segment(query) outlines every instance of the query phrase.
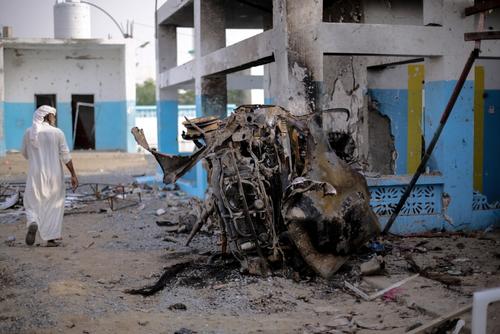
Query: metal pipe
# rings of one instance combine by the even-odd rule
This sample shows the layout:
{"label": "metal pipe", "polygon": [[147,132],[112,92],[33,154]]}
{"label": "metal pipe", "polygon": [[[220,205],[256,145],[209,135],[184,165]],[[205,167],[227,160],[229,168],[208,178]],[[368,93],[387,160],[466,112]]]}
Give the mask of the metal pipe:
{"label": "metal pipe", "polygon": [[432,153],[444,127],[453,108],[469,73],[475,60],[479,54],[479,48],[474,48],[471,52],[459,79],[456,84],[454,90],[442,115],[439,126],[434,135],[417,169],[399,202],[383,230],[382,234],[387,234],[405,203],[420,176],[424,170],[427,163]]}
{"label": "metal pipe", "polygon": [[105,10],[99,6],[90,2],[82,0],[80,2],[94,7],[101,11],[111,19],[116,26],[117,26],[121,33],[124,38],[132,38],[132,34],[128,34],[128,31],[126,32],[123,31],[123,29],[119,23]]}

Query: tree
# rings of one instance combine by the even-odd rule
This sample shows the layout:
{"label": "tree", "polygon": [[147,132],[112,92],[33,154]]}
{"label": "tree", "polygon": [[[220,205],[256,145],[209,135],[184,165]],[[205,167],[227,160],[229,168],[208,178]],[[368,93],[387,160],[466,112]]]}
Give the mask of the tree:
{"label": "tree", "polygon": [[154,80],[152,79],[146,79],[143,84],[136,84],[136,104],[139,105],[156,105],[156,98],[155,93],[156,89]]}
{"label": "tree", "polygon": [[[227,90],[227,104],[234,104],[238,106],[249,102],[245,102],[245,91],[239,90]],[[179,90],[178,100],[180,105],[195,105],[195,94],[193,90]]]}
{"label": "tree", "polygon": [[180,105],[194,105],[195,103],[195,95],[194,90],[180,90],[178,96],[178,101]]}
{"label": "tree", "polygon": [[228,90],[227,93],[227,103],[230,104],[234,104],[237,106],[250,103],[250,101],[245,101],[245,91],[241,90]]}

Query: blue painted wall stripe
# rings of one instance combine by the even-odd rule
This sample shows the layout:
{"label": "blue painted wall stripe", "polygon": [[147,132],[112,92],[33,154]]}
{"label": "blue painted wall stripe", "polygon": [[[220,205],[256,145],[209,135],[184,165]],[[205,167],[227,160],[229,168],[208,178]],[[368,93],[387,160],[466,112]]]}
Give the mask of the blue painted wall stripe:
{"label": "blue painted wall stripe", "polygon": [[[451,199],[447,214],[453,219],[455,230],[468,225],[472,226],[476,223],[472,220],[473,171],[473,151],[474,141],[473,110],[474,94],[472,81],[466,81],[433,153],[429,164],[432,170],[439,170],[444,175],[444,191],[450,195]],[[442,113],[457,81],[452,81],[437,81],[425,83],[425,140],[426,144],[430,143],[432,137],[439,124]]]}
{"label": "blue painted wall stripe", "polygon": [[178,112],[178,102],[175,100],[163,100],[157,102],[157,120],[158,148],[160,152],[171,154],[178,154],[178,144],[177,140],[178,132],[177,126]]}
{"label": "blue painted wall stripe", "polygon": [[[3,121],[0,125],[2,128],[3,135],[0,139],[0,157],[4,156],[6,155],[5,134],[5,126]],[[4,119],[5,114],[4,111],[4,102],[2,101],[0,101],[0,111],[1,119]]]}
{"label": "blue painted wall stripe", "polygon": [[264,104],[269,105],[274,105],[274,98],[270,97],[265,97],[264,100]]}
{"label": "blue painted wall stripe", "polygon": [[31,126],[33,114],[35,107],[35,103],[19,103],[5,102],[4,119],[5,140],[6,150],[19,150],[22,145],[22,141],[25,130]]}
{"label": "blue painted wall stripe", "polygon": [[391,122],[391,132],[394,137],[395,144],[395,148],[397,152],[397,156],[395,166],[395,175],[402,175],[407,174],[407,154],[408,132],[408,116],[407,112],[408,106],[408,91],[405,89],[370,89],[368,92],[372,100],[377,102],[377,106],[380,112],[390,118]]}
{"label": "blue painted wall stripe", "polygon": [[[95,124],[96,150],[111,150],[134,151],[136,146],[130,134],[130,129],[133,125],[135,121],[133,110],[135,105],[135,101],[102,101],[95,103]],[[22,140],[25,130],[31,126],[33,113],[35,109],[35,103],[5,102],[4,122],[6,150],[19,150],[22,144]],[[58,114],[58,127],[62,130],[71,149],[72,149],[72,123],[71,104],[68,102],[60,102],[57,104]]]}
{"label": "blue painted wall stripe", "polygon": [[57,126],[62,130],[65,135],[69,149],[73,151],[73,135],[72,118],[71,103],[67,102],[57,102]]}
{"label": "blue painted wall stripe", "polygon": [[483,194],[486,195],[490,202],[500,201],[500,147],[499,142],[500,120],[500,90],[485,90],[484,111],[484,150],[483,173]]}

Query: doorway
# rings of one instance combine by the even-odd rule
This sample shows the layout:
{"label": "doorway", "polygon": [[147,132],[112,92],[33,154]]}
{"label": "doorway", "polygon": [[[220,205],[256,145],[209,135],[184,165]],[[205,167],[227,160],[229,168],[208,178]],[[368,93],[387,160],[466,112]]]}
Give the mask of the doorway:
{"label": "doorway", "polygon": [[73,141],[73,150],[82,149],[95,149],[95,128],[94,105],[94,95],[72,95],[71,103],[72,111]]}
{"label": "doorway", "polygon": [[[35,102],[36,106],[35,110],[42,106],[43,105],[47,105],[56,108],[56,94],[35,94]],[[57,125],[57,116],[56,118],[56,127]]]}
{"label": "doorway", "polygon": [[56,95],[54,94],[36,94],[35,96],[36,108],[34,109],[38,109],[40,106],[45,105],[52,106],[50,107],[56,108]]}

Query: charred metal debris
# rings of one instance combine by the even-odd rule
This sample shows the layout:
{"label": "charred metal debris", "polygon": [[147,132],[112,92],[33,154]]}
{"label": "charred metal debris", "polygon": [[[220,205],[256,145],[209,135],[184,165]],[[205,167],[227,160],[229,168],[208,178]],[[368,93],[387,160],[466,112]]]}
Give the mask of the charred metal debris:
{"label": "charred metal debris", "polygon": [[336,155],[321,127],[321,112],[302,116],[295,116],[278,106],[258,105],[245,105],[237,108],[233,114],[223,120],[211,116],[183,121],[187,130],[182,135],[184,139],[193,141],[198,149],[190,156],[177,156],[164,154],[150,148],[141,129],[133,128],[132,132],[138,144],[153,154],[164,172],[164,184],[173,183],[193,167],[198,161],[204,160],[208,175],[208,188],[202,212],[187,240],[187,245],[209,217],[220,225],[222,254],[230,252],[240,263],[244,271],[255,274],[268,275],[278,268],[303,266],[304,262],[319,275],[328,279],[344,264],[350,254],[379,232],[380,228],[377,218],[369,206],[369,194],[365,178]]}

